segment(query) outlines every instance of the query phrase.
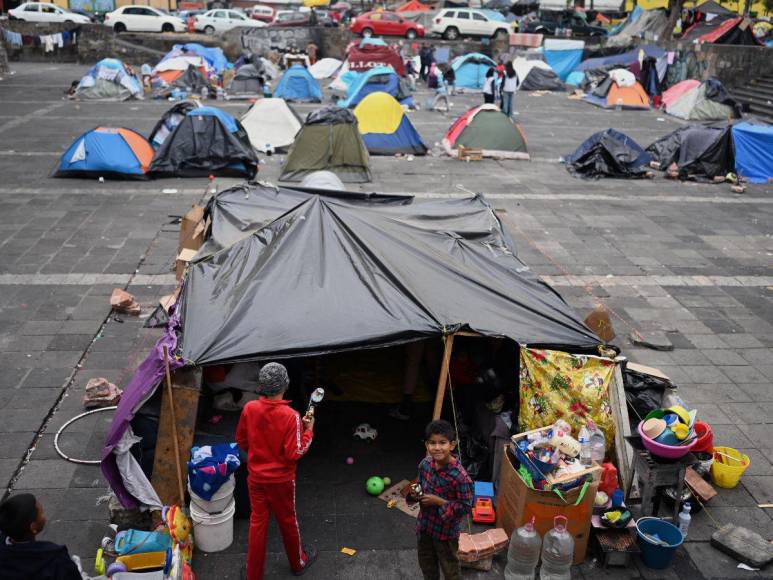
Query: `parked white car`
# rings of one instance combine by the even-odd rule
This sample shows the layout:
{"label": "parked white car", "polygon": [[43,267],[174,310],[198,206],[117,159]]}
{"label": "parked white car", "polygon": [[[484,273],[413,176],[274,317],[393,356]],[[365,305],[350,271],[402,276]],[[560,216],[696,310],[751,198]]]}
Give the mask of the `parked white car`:
{"label": "parked white car", "polygon": [[118,33],[127,31],[134,32],[185,32],[187,28],[183,20],[151,6],[142,6],[126,5],[104,15],[104,25],[111,27]]}
{"label": "parked white car", "polygon": [[234,28],[240,27],[261,28],[266,26],[266,23],[258,20],[254,20],[248,17],[243,13],[235,10],[225,9],[214,9],[194,17],[194,27],[196,31],[203,32],[207,34],[213,34],[217,32],[226,32]]}
{"label": "parked white car", "polygon": [[87,16],[71,12],[61,8],[52,3],[34,2],[28,2],[8,11],[9,17],[13,19],[31,22],[49,22],[81,24],[91,22]]}
{"label": "parked white car", "polygon": [[469,9],[444,9],[432,19],[431,33],[442,35],[446,40],[454,40],[462,36],[482,36],[504,38],[508,36],[510,26],[507,22],[494,19],[481,10]]}

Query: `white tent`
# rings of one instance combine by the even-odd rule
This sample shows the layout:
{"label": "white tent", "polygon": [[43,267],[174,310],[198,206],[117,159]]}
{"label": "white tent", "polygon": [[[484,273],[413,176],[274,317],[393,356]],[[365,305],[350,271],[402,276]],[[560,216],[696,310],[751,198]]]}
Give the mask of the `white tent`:
{"label": "white tent", "polygon": [[307,68],[314,78],[318,80],[329,78],[335,74],[342,65],[342,61],[334,58],[324,58]]}
{"label": "white tent", "polygon": [[301,121],[282,98],[266,98],[257,100],[241,120],[253,147],[261,152],[265,152],[270,149],[276,150],[289,147],[293,142],[302,125]]}
{"label": "white tent", "polygon": [[517,57],[512,62],[513,67],[520,80],[523,81],[532,69],[536,67],[546,70],[552,71],[552,68],[545,62],[541,60],[532,60],[521,57]]}
{"label": "white tent", "polygon": [[153,68],[153,74],[160,72],[168,71],[172,70],[183,71],[187,70],[191,65],[198,69],[203,68],[208,71],[210,67],[202,57],[191,55],[181,55],[170,58],[159,63]]}

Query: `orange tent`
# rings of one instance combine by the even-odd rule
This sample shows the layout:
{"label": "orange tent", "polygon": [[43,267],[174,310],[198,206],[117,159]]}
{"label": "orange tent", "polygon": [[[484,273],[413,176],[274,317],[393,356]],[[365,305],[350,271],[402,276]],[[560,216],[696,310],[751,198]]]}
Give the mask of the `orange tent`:
{"label": "orange tent", "polygon": [[630,86],[622,87],[612,80],[606,95],[600,94],[598,90],[588,95],[583,99],[590,103],[603,108],[614,108],[619,106],[625,109],[650,109],[649,97],[641,85],[638,81]]}
{"label": "orange tent", "polygon": [[431,10],[430,6],[423,4],[417,0],[410,0],[404,4],[396,9],[396,12],[423,12]]}

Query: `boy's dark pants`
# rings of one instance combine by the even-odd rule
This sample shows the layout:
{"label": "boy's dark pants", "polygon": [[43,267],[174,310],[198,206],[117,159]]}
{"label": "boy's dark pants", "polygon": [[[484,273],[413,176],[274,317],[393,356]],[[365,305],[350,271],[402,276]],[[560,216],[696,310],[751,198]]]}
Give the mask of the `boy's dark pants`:
{"label": "boy's dark pants", "polygon": [[458,540],[448,540],[444,541],[436,540],[422,533],[418,539],[418,561],[425,580],[440,580],[440,570],[442,570],[445,580],[461,580],[461,569],[457,554],[458,550]]}

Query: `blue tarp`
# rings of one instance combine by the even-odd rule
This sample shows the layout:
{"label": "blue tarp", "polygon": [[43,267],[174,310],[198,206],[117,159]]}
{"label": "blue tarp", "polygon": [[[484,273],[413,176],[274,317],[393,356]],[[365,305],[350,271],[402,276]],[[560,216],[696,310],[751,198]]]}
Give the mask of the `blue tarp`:
{"label": "blue tarp", "polygon": [[773,126],[744,122],[733,126],[732,132],[735,154],[736,171],[741,176],[745,177],[752,183],[769,183],[773,178]]}
{"label": "blue tarp", "polygon": [[322,98],[322,91],[317,80],[309,72],[306,68],[296,63],[287,70],[280,80],[274,93],[274,97],[292,101],[321,102]]}
{"label": "blue tarp", "polygon": [[612,65],[626,67],[639,60],[639,51],[643,49],[645,56],[660,59],[666,55],[666,51],[658,46],[652,45],[647,45],[630,50],[624,53],[610,56],[594,58],[585,60],[573,70],[583,71],[590,70]]}
{"label": "blue tarp", "polygon": [[621,22],[614,26],[609,29],[608,36],[612,36],[618,34],[622,29],[628,25],[636,22],[642,15],[644,11],[641,7],[637,5],[627,18]]}
{"label": "blue tarp", "polygon": [[187,43],[182,45],[174,45],[172,50],[163,58],[161,62],[173,56],[173,52],[178,51],[182,51],[195,54],[206,60],[209,64],[218,74],[222,74],[229,63],[222,50],[216,47],[208,47],[195,43]]}
{"label": "blue tarp", "polygon": [[136,178],[145,176],[141,163],[130,146],[121,134],[117,132],[101,130],[92,130],[85,133],[75,140],[61,157],[56,176],[63,176],[85,174],[116,176],[123,175]]}
{"label": "blue tarp", "polygon": [[562,81],[566,81],[569,74],[575,70],[582,60],[583,49],[573,49],[569,50],[543,50],[545,60],[552,68]]}
{"label": "blue tarp", "polygon": [[391,66],[377,67],[360,74],[349,84],[346,98],[338,100],[337,105],[343,108],[354,107],[368,95],[375,92],[385,92],[397,99],[403,104],[413,107],[413,100],[410,96],[399,99],[400,92],[399,77]]}
{"label": "blue tarp", "polygon": [[574,71],[569,74],[566,79],[566,84],[577,86],[580,86],[584,80],[585,75],[584,72],[578,71]]}
{"label": "blue tarp", "polygon": [[496,66],[494,61],[488,57],[480,53],[472,53],[455,58],[451,65],[455,75],[455,84],[457,88],[472,90],[482,90],[485,79],[485,75],[488,69]]}
{"label": "blue tarp", "polygon": [[212,116],[217,117],[229,132],[234,133],[238,131],[238,126],[233,116],[226,112],[218,108],[212,107],[200,107],[194,109],[187,113],[188,116]]}

